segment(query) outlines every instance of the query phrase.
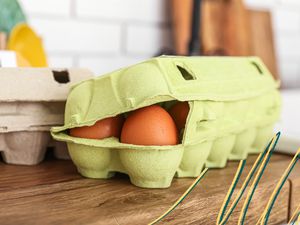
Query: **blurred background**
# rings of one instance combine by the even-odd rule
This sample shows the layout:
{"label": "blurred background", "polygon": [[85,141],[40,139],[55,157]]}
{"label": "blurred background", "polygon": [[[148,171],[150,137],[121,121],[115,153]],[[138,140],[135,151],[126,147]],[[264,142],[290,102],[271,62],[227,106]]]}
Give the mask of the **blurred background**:
{"label": "blurred background", "polygon": [[[19,0],[28,22],[38,35],[42,38],[46,53],[49,66],[54,67],[87,67],[98,75],[123,67],[162,53],[185,54],[182,50],[180,41],[184,43],[186,36],[191,34],[191,25],[187,26],[183,22],[192,24],[193,12],[189,9],[188,0],[179,7],[178,2],[169,0],[106,0]],[[264,55],[263,59],[273,73],[280,76],[284,88],[291,88],[300,87],[300,0],[249,0],[243,1],[203,0],[199,18],[200,18],[199,31],[202,41],[198,47],[203,51],[199,54],[251,55],[257,52]],[[255,46],[256,50],[247,52],[245,45],[247,37],[253,34],[262,42],[256,40]],[[210,41],[222,36],[222,23],[215,24],[217,20],[225,22],[229,35],[221,40],[215,40],[216,46]],[[246,29],[244,19],[250,20],[250,28]],[[208,49],[204,53],[203,48],[211,45],[214,49]],[[177,29],[171,29],[173,24],[180,25]],[[234,48],[238,48],[237,52],[229,52]],[[237,43],[233,48],[231,41]],[[232,3],[236,6],[226,6]],[[213,31],[210,27],[216,27]],[[241,36],[240,40],[235,36]],[[241,47],[239,41],[243,42]]]}

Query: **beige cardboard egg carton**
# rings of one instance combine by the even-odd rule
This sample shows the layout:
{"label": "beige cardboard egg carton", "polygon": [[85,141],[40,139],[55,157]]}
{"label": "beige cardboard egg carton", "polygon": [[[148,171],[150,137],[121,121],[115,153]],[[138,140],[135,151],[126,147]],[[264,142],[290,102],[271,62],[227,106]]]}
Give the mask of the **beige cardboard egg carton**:
{"label": "beige cardboard egg carton", "polygon": [[71,85],[92,77],[93,75],[90,71],[83,69],[69,69],[31,68],[0,68],[0,149],[3,160],[7,163],[25,165],[33,165],[42,161],[48,147],[53,147],[55,156],[61,159],[68,159],[69,157],[65,143],[54,141],[51,137],[49,131],[52,126],[62,125],[64,120],[64,112],[65,104]]}

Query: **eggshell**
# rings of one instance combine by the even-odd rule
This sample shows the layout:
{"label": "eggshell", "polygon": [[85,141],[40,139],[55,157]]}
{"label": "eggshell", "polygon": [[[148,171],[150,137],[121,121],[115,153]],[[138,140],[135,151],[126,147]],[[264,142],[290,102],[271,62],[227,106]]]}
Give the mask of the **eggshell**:
{"label": "eggshell", "polygon": [[146,107],[142,108],[130,113],[128,117],[124,123],[121,134],[121,142],[126,143],[140,145],[174,145],[178,144],[178,132],[175,123],[172,118],[166,110],[161,107],[157,105],[153,105]]}
{"label": "eggshell", "polygon": [[122,116],[118,116],[114,117],[111,117],[107,118],[97,121],[94,125],[90,126],[86,126],[74,128],[70,129],[70,135],[76,137],[92,139],[101,139],[111,137],[115,137],[119,138],[124,120]]}
{"label": "eggshell", "polygon": [[186,121],[189,111],[189,106],[188,102],[178,102],[170,108],[169,112],[172,117],[174,120],[178,130],[180,130],[179,131],[185,127]]}

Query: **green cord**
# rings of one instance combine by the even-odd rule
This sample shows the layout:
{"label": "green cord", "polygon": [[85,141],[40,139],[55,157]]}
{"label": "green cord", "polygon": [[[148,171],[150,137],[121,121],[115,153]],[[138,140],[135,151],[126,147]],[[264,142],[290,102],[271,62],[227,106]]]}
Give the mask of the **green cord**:
{"label": "green cord", "polygon": [[[257,164],[250,175],[248,180],[247,180],[245,185],[241,192],[240,196],[239,196],[237,201],[236,202],[233,206],[230,212],[223,223],[219,225],[222,225],[226,224],[229,218],[239,202],[243,195],[251,180],[257,169],[261,163],[269,148],[271,144],[273,139],[268,143],[268,145],[267,146],[263,152],[260,159],[259,160]],[[276,135],[277,140],[278,140],[280,136],[280,132],[279,131]],[[276,144],[278,142],[275,142],[275,146]],[[230,200],[229,198],[228,203]]]}
{"label": "green cord", "polygon": [[[227,206],[228,206],[232,196],[239,180],[244,169],[246,162],[246,160],[243,160],[243,163],[241,167],[241,171],[240,169],[238,176],[237,174],[237,178],[234,184],[232,189],[231,190],[228,198],[223,209],[222,213],[218,222],[219,223],[221,222],[223,218],[226,211]],[[232,211],[230,214],[231,216]]]}
{"label": "green cord", "polygon": [[264,225],[266,225],[269,219],[271,211],[272,211],[274,205],[276,200],[279,195],[281,190],[284,185],[290,174],[294,168],[296,164],[299,159],[299,155],[298,155],[295,161],[292,165],[290,169],[282,182],[280,186],[280,187],[276,193],[274,198],[267,212],[265,221]]}
{"label": "green cord", "polygon": [[153,223],[149,223],[152,225],[153,225],[159,222],[172,212],[176,207],[177,209],[177,207],[190,193],[202,179],[208,170],[206,170],[204,174],[200,178],[197,182],[195,182],[188,192],[182,197],[181,196],[181,200],[174,206],[161,218]]}
{"label": "green cord", "polygon": [[[257,187],[261,179],[268,164],[275,148],[277,144],[280,137],[280,133],[279,131],[276,135],[276,139],[272,148],[269,155],[268,156],[266,162],[263,167],[263,168],[260,173],[258,178],[251,193],[248,201],[245,208],[246,209],[243,214],[241,222],[242,225],[244,224],[248,209],[254,194]],[[264,152],[264,156],[267,152],[267,148],[268,149],[272,142],[272,140],[268,145]],[[260,161],[258,165],[256,166],[260,165],[261,161]],[[263,158],[262,156],[261,160]]]}

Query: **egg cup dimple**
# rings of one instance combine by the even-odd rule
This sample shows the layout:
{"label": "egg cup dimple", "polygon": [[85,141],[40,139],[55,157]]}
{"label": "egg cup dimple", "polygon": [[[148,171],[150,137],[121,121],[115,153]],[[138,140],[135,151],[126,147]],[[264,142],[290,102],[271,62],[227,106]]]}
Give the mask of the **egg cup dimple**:
{"label": "egg cup dimple", "polygon": [[[52,128],[52,134],[55,139],[67,142],[70,155],[80,174],[90,178],[110,178],[116,171],[128,174],[132,183],[137,186],[147,188],[165,188],[170,186],[174,176],[179,177],[197,177],[205,167],[216,168],[225,168],[228,159],[233,160],[245,159],[248,154],[260,153],[273,133],[273,124],[279,119],[281,104],[280,96],[277,89],[278,85],[261,61],[254,57],[177,57],[165,56],[152,59],[130,67],[116,71],[104,76],[91,79],[74,86],[68,98],[65,114],[65,126]],[[67,134],[68,129],[80,126],[92,125],[97,121],[105,118],[129,112],[139,108],[160,103],[168,108],[173,101],[188,101],[190,109],[182,136],[182,143],[172,146],[146,146],[121,143],[117,138],[109,138],[98,140],[72,137]]]}
{"label": "egg cup dimple", "polygon": [[[244,131],[237,135],[236,138],[235,143],[233,147],[229,156],[229,159],[232,160],[237,160],[246,159],[248,155],[249,151],[245,150],[246,149],[250,150],[249,146],[251,146],[256,136],[256,130],[255,128],[251,128],[249,129]],[[269,137],[268,138],[265,142],[268,141]],[[269,132],[272,133],[272,132],[273,131]]]}
{"label": "egg cup dimple", "polygon": [[[84,176],[92,178],[106,178],[110,177],[110,172],[108,169],[108,167],[111,161],[111,150],[107,148],[101,148],[97,147],[80,145],[81,144],[68,143],[69,152],[70,156],[74,163],[77,167],[79,172]],[[84,151],[81,151],[83,147]]]}
{"label": "egg cup dimple", "polygon": [[[176,177],[197,177],[205,167],[205,164],[208,157],[211,151],[211,149],[213,142],[211,141],[205,141],[205,142],[198,144],[185,147],[184,150],[183,157],[179,167],[176,173]],[[201,151],[198,150],[201,149]]]}
{"label": "egg cup dimple", "polygon": [[178,147],[171,148],[167,150],[146,150],[137,151],[133,149],[128,149],[120,150],[119,154],[121,162],[127,174],[129,175],[131,182],[137,186],[144,187],[149,187],[154,188],[159,187],[163,188],[165,187],[169,187],[177,169],[181,161],[183,150],[182,146]]}

